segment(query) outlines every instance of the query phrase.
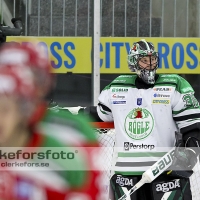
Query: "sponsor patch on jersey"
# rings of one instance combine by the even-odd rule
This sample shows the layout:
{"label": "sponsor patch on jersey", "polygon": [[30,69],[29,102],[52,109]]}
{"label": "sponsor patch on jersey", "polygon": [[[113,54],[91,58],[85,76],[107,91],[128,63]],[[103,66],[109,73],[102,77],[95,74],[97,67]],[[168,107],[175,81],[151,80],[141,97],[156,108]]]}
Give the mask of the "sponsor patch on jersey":
{"label": "sponsor patch on jersey", "polygon": [[125,105],[126,103],[126,101],[113,101],[112,104],[117,105]]}
{"label": "sponsor patch on jersey", "polygon": [[128,92],[128,88],[116,87],[114,88],[112,88],[111,91],[114,92]]}
{"label": "sponsor patch on jersey", "polygon": [[172,180],[168,182],[161,182],[155,185],[155,189],[157,193],[164,193],[179,189],[181,188],[180,181],[180,179],[174,179],[176,180]]}
{"label": "sponsor patch on jersey", "polygon": [[170,98],[171,96],[169,92],[169,94],[155,93],[153,95],[154,98]]}
{"label": "sponsor patch on jersey", "polygon": [[138,106],[142,105],[142,98],[137,98],[137,105],[140,105]]}
{"label": "sponsor patch on jersey", "polygon": [[144,149],[151,150],[155,148],[155,145],[151,145],[145,144],[141,143],[143,144],[135,144],[128,142],[124,142],[124,150],[127,151],[134,149],[134,150],[137,149]]}
{"label": "sponsor patch on jersey", "polygon": [[133,186],[133,179],[131,178],[120,176],[122,175],[117,175],[116,182],[118,184],[122,187],[125,186]]}
{"label": "sponsor patch on jersey", "polygon": [[159,91],[164,92],[168,92],[172,91],[172,88],[170,87],[157,87],[153,88],[154,91],[158,91],[159,93]]}
{"label": "sponsor patch on jersey", "polygon": [[119,78],[132,78],[134,76],[132,75],[120,75]]}
{"label": "sponsor patch on jersey", "polygon": [[126,98],[126,95],[120,95],[115,93],[110,97],[113,99],[122,99],[122,100]]}
{"label": "sponsor patch on jersey", "polygon": [[153,99],[152,102],[152,104],[166,104],[166,105],[170,104],[170,100],[168,99]]}
{"label": "sponsor patch on jersey", "polygon": [[129,112],[125,119],[124,126],[126,132],[129,137],[135,140],[141,140],[149,136],[152,132],[154,125],[154,120],[153,116],[148,109],[144,108],[135,108]]}
{"label": "sponsor patch on jersey", "polygon": [[115,82],[119,83],[123,83],[127,81],[125,80],[114,80],[113,82],[117,83]]}

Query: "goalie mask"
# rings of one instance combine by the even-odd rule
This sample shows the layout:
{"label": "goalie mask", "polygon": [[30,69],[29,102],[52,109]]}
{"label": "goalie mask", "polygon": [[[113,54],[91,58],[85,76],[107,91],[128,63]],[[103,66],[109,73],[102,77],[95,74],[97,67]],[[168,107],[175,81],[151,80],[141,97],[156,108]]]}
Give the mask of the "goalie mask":
{"label": "goalie mask", "polygon": [[154,84],[155,82],[155,78],[156,70],[158,67],[159,59],[158,54],[159,53],[155,51],[154,48],[153,44],[149,42],[146,42],[144,39],[140,41],[133,44],[133,47],[131,48],[127,59],[128,59],[128,64],[129,68],[132,72],[136,72],[137,74],[145,83],[150,84]]}

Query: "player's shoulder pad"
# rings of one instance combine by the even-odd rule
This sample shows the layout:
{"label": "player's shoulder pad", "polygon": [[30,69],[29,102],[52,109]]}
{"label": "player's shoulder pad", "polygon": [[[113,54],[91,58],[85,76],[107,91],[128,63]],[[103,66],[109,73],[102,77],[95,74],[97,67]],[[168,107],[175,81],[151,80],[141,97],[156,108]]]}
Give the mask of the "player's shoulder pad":
{"label": "player's shoulder pad", "polygon": [[128,87],[126,86],[131,87],[135,87],[135,80],[137,76],[138,75],[132,74],[134,75],[121,75],[119,76],[115,79],[107,86],[104,88],[104,90],[109,89],[111,88],[109,87],[116,86],[123,86],[121,87],[125,86]]}
{"label": "player's shoulder pad", "polygon": [[176,74],[161,74],[156,82],[155,85],[170,85],[175,87],[178,92],[183,93],[194,92],[193,88],[192,87],[188,82],[187,80],[186,80],[182,77]]}

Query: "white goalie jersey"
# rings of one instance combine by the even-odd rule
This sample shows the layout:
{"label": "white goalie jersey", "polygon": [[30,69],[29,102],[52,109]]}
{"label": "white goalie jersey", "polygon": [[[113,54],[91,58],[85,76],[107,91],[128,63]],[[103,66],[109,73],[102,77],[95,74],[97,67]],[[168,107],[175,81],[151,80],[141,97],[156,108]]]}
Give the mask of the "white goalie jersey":
{"label": "white goalie jersey", "polygon": [[138,79],[136,75],[122,75],[117,78],[102,91],[99,97],[99,103],[97,107],[98,116],[104,121],[114,121],[116,136],[116,141],[115,145],[117,153],[117,159],[114,169],[116,173],[127,175],[140,175],[145,171],[164,155],[167,151],[165,147],[173,147],[175,143],[175,131],[179,131],[183,133],[195,129],[195,127],[200,121],[200,109],[199,104],[194,95],[194,91],[190,84],[183,78],[177,75],[159,75],[156,80],[155,84],[146,89],[138,89],[136,81]]}

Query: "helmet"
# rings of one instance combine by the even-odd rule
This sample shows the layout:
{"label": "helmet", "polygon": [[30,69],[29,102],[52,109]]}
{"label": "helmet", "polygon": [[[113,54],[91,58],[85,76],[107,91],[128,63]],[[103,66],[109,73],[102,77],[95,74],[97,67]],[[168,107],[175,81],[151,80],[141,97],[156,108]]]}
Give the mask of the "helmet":
{"label": "helmet", "polygon": [[0,64],[6,65],[9,64],[14,65],[15,68],[20,65],[24,65],[28,68],[30,68],[34,75],[35,80],[38,87],[38,88],[42,90],[42,94],[46,95],[49,91],[51,87],[52,82],[52,78],[51,69],[50,61],[46,55],[35,46],[31,43],[27,43],[23,45],[20,44],[15,42],[11,42],[9,43],[5,43],[0,49]]}
{"label": "helmet", "polygon": [[[143,39],[138,42],[134,43],[131,49],[130,49],[128,57],[127,57],[129,69],[133,72],[136,72],[137,74],[145,83],[150,84],[154,84],[155,82],[155,78],[156,70],[158,67],[159,59],[158,54],[159,53],[155,51],[154,48],[153,44],[149,42],[145,42],[147,41]],[[150,59],[149,58],[150,63],[145,63],[147,67],[142,67],[139,62],[144,57],[149,57]],[[154,58],[153,62],[152,59],[152,58]]]}
{"label": "helmet", "polygon": [[21,66],[17,69],[19,70],[13,70],[14,68],[14,66],[10,65],[4,65],[0,64],[0,95],[4,95],[9,96],[13,95],[14,96],[20,97],[27,100],[31,100],[34,98],[35,98],[36,93],[36,89],[33,76],[31,72],[30,74],[30,70],[26,70],[28,69],[23,66]]}
{"label": "helmet", "polygon": [[35,83],[33,75],[30,71],[30,70],[26,68],[23,66],[21,66],[17,68],[19,70],[13,70],[15,66],[9,65],[4,65],[0,64],[0,97],[5,97],[9,98],[11,97],[16,98],[17,102],[18,103],[20,108],[23,115],[30,119],[33,113],[34,113],[35,107],[36,98],[37,96]]}

